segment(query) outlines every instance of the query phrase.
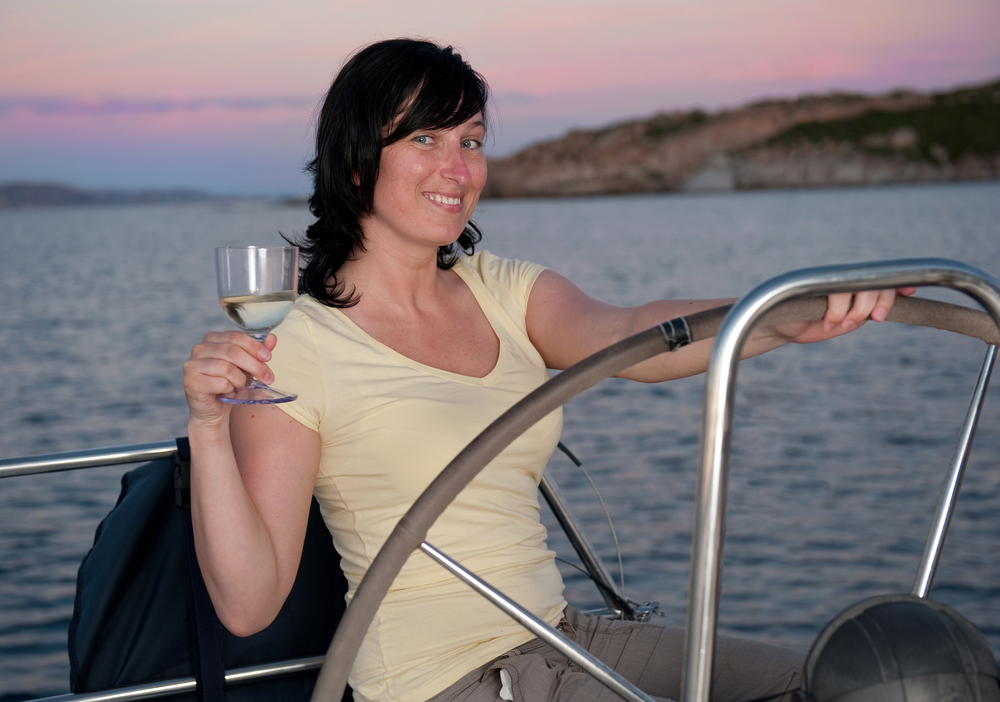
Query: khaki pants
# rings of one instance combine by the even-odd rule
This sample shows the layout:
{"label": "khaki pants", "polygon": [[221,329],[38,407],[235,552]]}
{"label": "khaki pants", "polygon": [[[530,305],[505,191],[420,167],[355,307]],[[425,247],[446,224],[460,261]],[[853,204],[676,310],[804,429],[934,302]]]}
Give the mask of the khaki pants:
{"label": "khaki pants", "polygon": [[[659,699],[679,700],[684,632],[682,628],[606,619],[567,608],[560,630],[647,694]],[[427,702],[495,702],[500,699],[502,669],[508,674],[514,702],[608,702],[621,699],[539,639],[535,639],[467,675]],[[769,695],[792,692],[796,690],[804,654],[790,649],[728,637],[717,637],[711,702],[745,702]]]}

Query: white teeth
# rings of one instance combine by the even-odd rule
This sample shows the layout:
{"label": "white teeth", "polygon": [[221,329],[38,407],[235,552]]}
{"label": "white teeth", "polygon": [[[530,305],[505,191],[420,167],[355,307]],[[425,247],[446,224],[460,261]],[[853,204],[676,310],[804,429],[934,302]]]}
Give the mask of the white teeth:
{"label": "white teeth", "polygon": [[452,205],[461,205],[461,198],[457,198],[449,197],[444,196],[435,194],[428,194],[427,197],[433,201],[441,204]]}

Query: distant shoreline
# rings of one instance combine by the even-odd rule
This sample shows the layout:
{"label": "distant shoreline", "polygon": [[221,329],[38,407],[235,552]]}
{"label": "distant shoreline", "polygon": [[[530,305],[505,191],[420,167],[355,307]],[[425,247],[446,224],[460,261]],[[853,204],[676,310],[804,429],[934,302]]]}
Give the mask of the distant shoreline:
{"label": "distant shoreline", "polygon": [[[491,157],[483,198],[541,198],[677,192],[715,192],[990,181],[1000,179],[1000,79],[987,84],[940,93],[898,91],[883,95],[842,94],[808,95],[796,99],[763,101],[712,113],[696,110],[656,114],[644,119],[615,123],[596,129],[571,131],[559,138],[534,144],[506,157]],[[236,201],[261,201],[300,207],[308,203],[303,197],[221,195],[190,188],[154,189],[83,189],[64,183],[0,183],[0,209],[77,205],[172,204]]]}
{"label": "distant shoreline", "polygon": [[[169,197],[148,197],[149,191],[136,191],[135,196],[127,191],[120,191],[127,197],[116,197],[103,200],[99,198],[89,198],[77,201],[67,201],[63,199],[47,200],[43,198],[29,197],[23,202],[4,200],[4,189],[9,186],[0,183],[0,211],[42,209],[68,207],[159,205],[167,204],[184,205],[242,203],[263,203],[278,207],[308,208],[308,198],[256,196],[227,196],[202,193],[202,197],[173,199]],[[733,192],[772,191],[799,190],[804,188],[796,186],[777,186],[766,188],[693,188],[677,191],[583,193],[556,195],[525,195],[497,198],[484,197],[480,201],[551,199],[584,199],[596,197],[624,197],[638,195],[705,194]],[[987,183],[1000,181],[1000,177],[987,179],[958,179],[915,181],[900,181],[853,184],[830,184],[808,187],[815,190],[852,188],[907,187],[905,186]],[[85,190],[72,188],[76,192],[89,193]]]}
{"label": "distant shoreline", "polygon": [[208,192],[193,188],[143,189],[87,189],[60,183],[50,183],[17,182],[13,183],[0,183],[0,209],[13,209],[70,206],[170,204],[188,204],[218,202],[260,201],[291,205],[304,205],[307,201],[302,198],[271,196],[227,195]]}

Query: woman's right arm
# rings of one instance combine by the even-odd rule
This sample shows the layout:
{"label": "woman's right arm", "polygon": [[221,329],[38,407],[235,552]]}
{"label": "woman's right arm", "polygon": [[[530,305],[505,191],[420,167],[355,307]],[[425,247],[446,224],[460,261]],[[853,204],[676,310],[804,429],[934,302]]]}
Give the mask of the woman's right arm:
{"label": "woman's right arm", "polygon": [[219,618],[234,635],[249,635],[266,627],[278,613],[294,582],[302,549],[312,493],[319,462],[319,436],[273,405],[235,406],[220,402],[217,396],[243,386],[248,374],[269,382],[273,379],[266,365],[276,341],[272,334],[263,345],[241,332],[210,333],[194,349],[184,368],[184,385],[189,408],[188,436],[191,447],[191,502],[196,550],[203,577]]}

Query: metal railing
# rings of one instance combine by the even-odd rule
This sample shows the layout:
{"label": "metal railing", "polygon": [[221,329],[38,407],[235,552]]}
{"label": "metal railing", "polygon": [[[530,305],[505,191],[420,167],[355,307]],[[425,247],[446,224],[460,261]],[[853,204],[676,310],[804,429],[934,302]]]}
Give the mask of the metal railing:
{"label": "metal railing", "polygon": [[[190,677],[157,682],[104,691],[84,693],[71,693],[38,699],[32,702],[120,702],[160,698],[178,694],[196,692],[197,686],[196,678]],[[321,668],[324,657],[314,657],[288,660],[280,662],[235,669],[226,672],[225,679],[227,686]]]}
{"label": "metal railing", "polygon": [[[122,465],[173,458],[177,450],[176,441],[165,441],[152,443],[64,452],[0,460],[0,478]],[[83,693],[70,693],[36,699],[35,702],[102,702],[153,699],[197,691],[197,682],[193,676],[149,683],[104,691]],[[227,685],[246,683],[277,676],[319,669],[322,665],[324,656],[288,660],[228,670],[225,675]]]}
{"label": "metal railing", "polygon": [[127,464],[168,458],[172,458],[177,449],[175,441],[166,441],[117,447],[82,450],[8,459],[0,459],[0,478]]}
{"label": "metal railing", "polygon": [[[0,478],[30,475],[122,465],[173,458],[177,450],[176,441],[165,441],[152,443],[54,453],[0,460]],[[575,518],[552,477],[546,469],[540,489],[600,593],[616,616],[629,618],[637,616],[636,611],[619,590]],[[70,693],[37,699],[33,702],[103,702],[153,699],[197,691],[197,683],[194,677],[154,682],[98,692]],[[224,675],[227,686],[321,668],[324,656],[288,660],[230,670]]]}
{"label": "metal railing", "polygon": [[[735,382],[741,350],[753,327],[766,313],[787,300],[802,296],[926,285],[949,287],[966,293],[984,306],[995,322],[1000,327],[1000,283],[980,271],[957,262],[940,259],[919,259],[847,266],[833,266],[795,271],[765,281],[733,306],[719,330],[710,357],[702,419],[687,616],[682,702],[709,702],[711,689],[711,674],[718,615]],[[953,506],[995,355],[995,347],[991,347],[980,375],[979,386],[970,411],[928,541],[915,590],[927,593]]]}
{"label": "metal railing", "polygon": [[[708,702],[716,631],[736,366],[743,345],[751,329],[770,310],[793,297],[917,285],[938,285],[964,291],[983,305],[1000,327],[1000,283],[979,271],[959,263],[937,259],[926,259],[864,265],[827,267],[792,272],[763,283],[734,305],[720,328],[713,347],[707,376],[696,498],[684,664],[682,702]],[[929,590],[968,456],[997,350],[990,346],[933,523],[913,591],[923,597]],[[99,451],[85,451],[0,461],[0,477],[128,463],[168,457],[175,451],[172,441]],[[424,542],[422,550],[517,618],[523,617],[524,611]],[[144,699],[176,693],[181,689],[164,690],[160,685],[190,685],[193,681],[182,680],[99,694],[125,694],[129,697],[65,695],[47,700]],[[291,671],[279,664],[227,673],[227,680],[250,679]],[[591,576],[611,593],[609,605],[620,595],[602,564]],[[631,699],[647,699],[643,693],[628,686],[615,690]],[[583,542],[585,552],[591,549],[584,539],[575,539],[574,547]],[[582,559],[600,561],[592,552]],[[586,661],[576,661],[589,671]],[[319,665],[323,658],[309,659]]]}

